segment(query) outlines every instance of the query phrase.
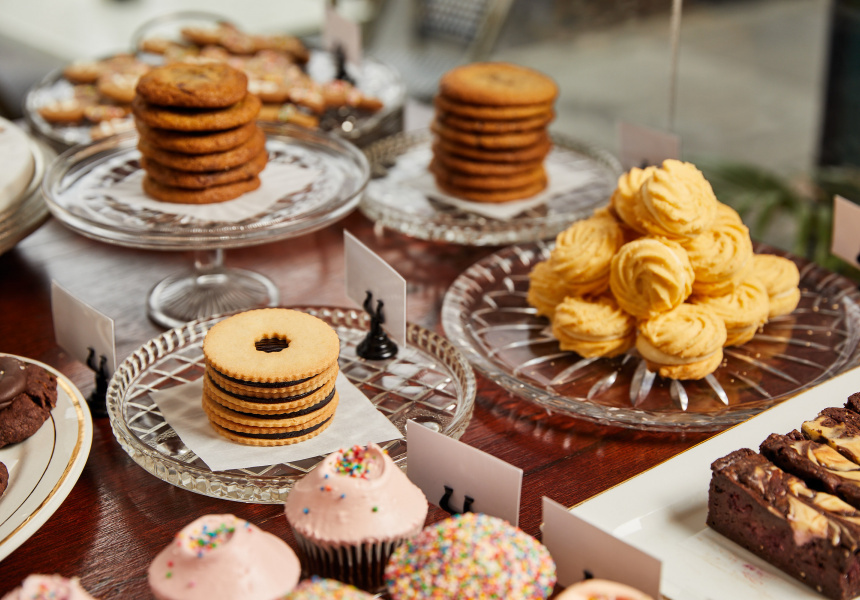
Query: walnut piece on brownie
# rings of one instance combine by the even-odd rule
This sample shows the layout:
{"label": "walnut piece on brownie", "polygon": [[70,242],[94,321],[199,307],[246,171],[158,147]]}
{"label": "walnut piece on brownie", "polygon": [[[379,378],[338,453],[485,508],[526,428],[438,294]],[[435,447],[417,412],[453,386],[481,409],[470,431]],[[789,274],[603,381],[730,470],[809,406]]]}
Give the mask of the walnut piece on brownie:
{"label": "walnut piece on brownie", "polygon": [[13,357],[3,355],[0,359],[0,447],[20,442],[34,434],[48,418],[57,401],[57,381],[55,376],[37,365],[22,362]]}

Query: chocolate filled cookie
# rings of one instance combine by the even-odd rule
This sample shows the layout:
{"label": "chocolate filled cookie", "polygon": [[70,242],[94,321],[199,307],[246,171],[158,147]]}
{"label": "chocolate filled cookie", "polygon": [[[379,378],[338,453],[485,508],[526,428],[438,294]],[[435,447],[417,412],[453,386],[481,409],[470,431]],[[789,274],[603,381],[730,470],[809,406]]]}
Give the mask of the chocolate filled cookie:
{"label": "chocolate filled cookie", "polygon": [[57,382],[55,377],[37,365],[29,364],[8,356],[0,357],[0,447],[20,442],[34,434],[49,417],[51,409],[56,405],[57,395]]}

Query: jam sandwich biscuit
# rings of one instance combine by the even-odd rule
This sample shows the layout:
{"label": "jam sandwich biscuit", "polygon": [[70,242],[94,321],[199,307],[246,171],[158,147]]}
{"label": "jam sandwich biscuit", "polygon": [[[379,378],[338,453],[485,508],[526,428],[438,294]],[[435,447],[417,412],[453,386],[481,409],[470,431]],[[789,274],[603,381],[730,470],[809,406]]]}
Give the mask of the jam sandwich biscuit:
{"label": "jam sandwich biscuit", "polygon": [[799,271],[795,263],[789,259],[774,255],[766,254],[753,255],[752,267],[754,276],[758,278],[764,285],[767,291],[769,299],[769,306],[768,319],[790,313],[797,307],[801,295],[799,287],[800,277]]}
{"label": "jam sandwich biscuit", "polygon": [[292,412],[314,406],[326,400],[334,390],[336,371],[332,377],[327,380],[303,390],[289,390],[285,392],[276,394],[264,394],[252,395],[223,384],[223,380],[219,384],[212,375],[212,370],[207,370],[204,380],[204,391],[214,401],[226,408],[239,412],[266,415],[288,412]]}
{"label": "jam sandwich biscuit", "polygon": [[634,345],[636,338],[636,322],[635,318],[621,310],[611,295],[602,295],[592,299],[575,297],[567,297],[556,307],[552,319],[552,331],[555,338],[559,340],[560,349],[573,351],[586,358],[599,357],[611,357],[624,353]]}

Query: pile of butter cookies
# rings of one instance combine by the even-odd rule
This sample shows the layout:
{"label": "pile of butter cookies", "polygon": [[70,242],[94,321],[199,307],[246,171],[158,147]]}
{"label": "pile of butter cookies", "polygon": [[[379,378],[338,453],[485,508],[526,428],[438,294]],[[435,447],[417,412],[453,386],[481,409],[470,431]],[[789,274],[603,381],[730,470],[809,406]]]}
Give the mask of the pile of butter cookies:
{"label": "pile of butter cookies", "polygon": [[202,406],[214,430],[223,437],[245,445],[268,446],[294,444],[317,436],[331,424],[339,401],[335,385],[338,372],[339,340],[337,333],[324,321],[307,313],[283,308],[267,308],[238,313],[217,323],[207,332],[203,346],[205,365]]}
{"label": "pile of butter cookies", "polygon": [[734,210],[718,201],[705,177],[693,164],[667,159],[660,167],[634,168],[621,176],[608,206],[597,210],[592,217],[577,222],[558,235],[549,259],[536,264],[529,275],[528,303],[541,315],[551,319],[553,333],[563,350],[571,350],[584,357],[617,356],[635,347],[651,369],[667,379],[702,379],[716,370],[723,360],[723,347],[745,344],[768,319],[793,312],[800,299],[798,267],[790,260],[774,255],[754,254],[748,229]]}
{"label": "pile of butter cookies", "polygon": [[550,77],[531,69],[510,63],[487,62],[468,64],[448,71],[440,80],[438,94],[435,99],[435,117],[431,127],[435,137],[432,148],[433,158],[429,168],[440,190],[460,198],[480,202],[504,202],[531,197],[547,187],[547,177],[543,162],[552,145],[546,129],[554,118],[553,104],[558,94],[558,87]]}
{"label": "pile of butter cookies", "polygon": [[139,135],[138,148],[141,154],[141,165],[145,172],[142,185],[145,193],[158,200],[172,203],[195,204],[217,203],[233,199],[260,186],[259,174],[267,164],[266,137],[255,121],[261,105],[259,99],[247,91],[247,78],[244,73],[224,63],[215,62],[206,64],[176,63],[154,68],[139,79],[132,107]]}

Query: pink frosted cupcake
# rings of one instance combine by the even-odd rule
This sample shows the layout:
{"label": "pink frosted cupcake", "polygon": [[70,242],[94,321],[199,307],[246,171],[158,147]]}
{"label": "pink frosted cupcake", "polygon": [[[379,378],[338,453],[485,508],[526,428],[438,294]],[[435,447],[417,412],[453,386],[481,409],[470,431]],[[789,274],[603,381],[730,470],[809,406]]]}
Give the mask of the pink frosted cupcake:
{"label": "pink frosted cupcake", "polygon": [[211,600],[239,598],[243,600],[272,600],[290,592],[299,580],[300,566],[297,556],[283,540],[262,530],[248,522],[229,515],[204,515],[183,528],[176,536],[173,542],[157,555],[149,568],[148,579],[151,590],[157,600]]}
{"label": "pink frosted cupcake", "polygon": [[2,600],[93,600],[95,599],[80,586],[78,578],[68,579],[59,575],[34,575],[27,576],[20,586],[3,596]]}
{"label": "pink frosted cupcake", "polygon": [[299,582],[299,585],[289,594],[281,600],[373,600],[373,596],[352,586],[335,580],[316,577]]}
{"label": "pink frosted cupcake", "polygon": [[296,483],[287,500],[285,507],[286,517],[292,528],[303,555],[303,568],[306,573],[339,580],[369,591],[376,591],[384,585],[383,572],[389,557],[396,547],[419,532],[424,524],[428,508],[427,500],[419,488],[415,486],[379,446],[371,443],[366,449],[358,446],[332,453],[313,470]]}

